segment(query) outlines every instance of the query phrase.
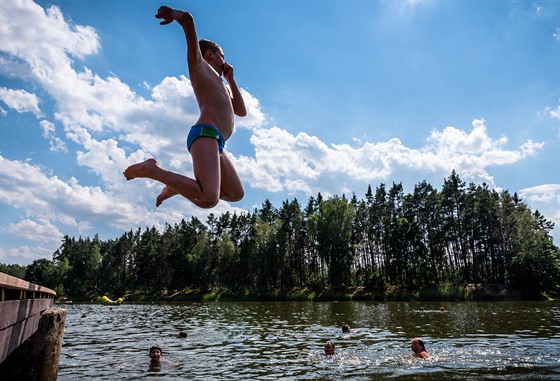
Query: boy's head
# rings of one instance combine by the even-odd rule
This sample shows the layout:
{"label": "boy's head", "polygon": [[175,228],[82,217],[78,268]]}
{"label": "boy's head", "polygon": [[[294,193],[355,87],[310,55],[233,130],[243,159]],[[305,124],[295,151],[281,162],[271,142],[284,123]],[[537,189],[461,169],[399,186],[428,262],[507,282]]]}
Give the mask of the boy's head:
{"label": "boy's head", "polygon": [[160,359],[163,354],[162,349],[158,346],[153,346],[150,348],[149,355],[152,361],[160,362],[159,361]]}
{"label": "boy's head", "polygon": [[422,339],[418,338],[414,338],[412,341],[411,345],[411,349],[415,352],[426,351],[426,348],[424,343]]}
{"label": "boy's head", "polygon": [[214,54],[220,54],[223,58],[224,54],[222,48],[216,43],[212,41],[206,39],[202,39],[199,41],[199,45],[202,56],[205,57],[207,51],[209,50]]}
{"label": "boy's head", "polygon": [[325,355],[330,355],[328,356],[334,355],[335,351],[335,345],[331,341],[327,341],[324,347],[324,351]]}

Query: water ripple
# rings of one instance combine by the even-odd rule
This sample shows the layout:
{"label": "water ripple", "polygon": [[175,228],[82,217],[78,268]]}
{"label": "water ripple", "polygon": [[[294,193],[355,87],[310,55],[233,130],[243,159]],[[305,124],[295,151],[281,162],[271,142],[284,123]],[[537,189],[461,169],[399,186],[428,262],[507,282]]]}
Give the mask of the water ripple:
{"label": "water ripple", "polygon": [[[443,313],[436,304],[347,302],[333,303],[203,303],[106,306],[98,305],[64,305],[68,312],[58,380],[73,380],[84,377],[100,380],[156,378],[160,379],[223,380],[353,380],[435,378],[439,380],[501,380],[560,379],[560,305],[556,303],[446,303]],[[432,359],[422,360],[412,357],[409,347],[410,339],[421,335],[425,340]],[[155,344],[162,346],[166,361],[158,372],[150,371],[148,349]],[[327,339],[335,342],[337,355],[330,357],[324,356],[322,348]],[[352,325],[352,333],[344,336],[339,328],[344,324]],[[178,331],[188,331],[187,339],[176,338]]]}

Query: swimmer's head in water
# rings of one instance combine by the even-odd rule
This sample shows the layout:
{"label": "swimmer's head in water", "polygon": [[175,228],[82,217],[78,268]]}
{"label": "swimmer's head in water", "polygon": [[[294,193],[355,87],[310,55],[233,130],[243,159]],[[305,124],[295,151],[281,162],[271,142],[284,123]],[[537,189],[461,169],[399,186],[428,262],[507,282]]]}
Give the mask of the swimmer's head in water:
{"label": "swimmer's head in water", "polygon": [[159,361],[160,358],[163,354],[162,349],[158,346],[153,346],[150,348],[149,355],[152,360]]}
{"label": "swimmer's head in water", "polygon": [[327,341],[324,347],[325,356],[326,355],[334,355],[335,351],[335,345],[331,341]]}
{"label": "swimmer's head in water", "polygon": [[411,343],[411,348],[414,352],[425,351],[426,351],[426,348],[424,343],[422,339],[418,338],[414,338]]}

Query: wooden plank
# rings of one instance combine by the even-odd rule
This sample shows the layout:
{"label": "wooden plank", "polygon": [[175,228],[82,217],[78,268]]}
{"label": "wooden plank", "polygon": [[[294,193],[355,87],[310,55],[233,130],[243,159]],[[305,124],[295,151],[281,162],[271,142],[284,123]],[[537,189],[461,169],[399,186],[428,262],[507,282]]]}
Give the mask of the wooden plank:
{"label": "wooden plank", "polygon": [[26,290],[37,291],[45,293],[51,295],[56,295],[55,291],[45,287],[28,282],[1,272],[0,273],[0,287],[5,288],[11,289]]}
{"label": "wooden plank", "polygon": [[62,349],[62,344],[67,311],[63,309],[48,309],[41,313],[37,331],[32,335],[7,357],[0,364],[0,379],[8,381],[12,380],[16,381],[25,380],[50,381],[56,381],[59,366],[59,362]]}
{"label": "wooden plank", "polygon": [[22,343],[26,340],[37,330],[42,312],[52,307],[54,297],[56,292],[45,287],[34,284],[0,272],[0,286],[2,298],[0,300],[0,363],[13,351]]}
{"label": "wooden plank", "polygon": [[29,316],[38,314],[47,309],[52,307],[53,299],[25,299],[21,300],[15,300],[0,302],[0,330],[6,329],[8,327],[24,320]]}
{"label": "wooden plank", "polygon": [[31,316],[27,319],[21,321],[1,331],[0,332],[0,363],[21,344],[26,340],[37,330],[41,315],[42,314],[38,313]]}

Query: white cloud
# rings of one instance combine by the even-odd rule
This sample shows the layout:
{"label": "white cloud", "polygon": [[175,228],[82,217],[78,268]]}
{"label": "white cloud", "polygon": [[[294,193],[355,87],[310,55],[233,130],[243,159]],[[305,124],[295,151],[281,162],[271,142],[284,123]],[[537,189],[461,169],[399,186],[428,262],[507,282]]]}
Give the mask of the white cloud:
{"label": "white cloud", "polygon": [[236,117],[235,124],[237,128],[247,128],[251,129],[260,127],[265,123],[266,119],[265,115],[262,113],[258,99],[244,89],[240,89],[246,108],[247,112],[246,116],[242,118]]}
{"label": "white cloud", "polygon": [[[98,36],[92,27],[73,26],[65,22],[63,15],[57,6],[52,6],[45,10],[40,6],[31,1],[10,1],[3,4],[3,10],[0,14],[0,33],[2,37],[2,45],[1,50],[15,57],[20,57],[29,62],[32,69],[39,70],[45,67],[40,64],[41,60],[49,61],[55,65],[68,60],[66,53],[81,58],[97,52],[100,47]],[[33,45],[26,44],[27,41],[34,41]]]}
{"label": "white cloud", "polygon": [[55,176],[49,177],[38,167],[26,163],[10,160],[0,156],[0,178],[2,185],[0,189],[0,202],[18,209],[22,209],[29,217],[44,220],[56,220],[78,224],[79,217],[86,220],[101,222],[117,227],[131,226],[134,222],[134,206],[129,203],[115,201],[110,193],[104,192],[98,187],[80,186],[74,177],[65,182]]}
{"label": "white cloud", "polygon": [[41,120],[39,124],[43,132],[42,135],[44,138],[49,139],[49,146],[51,152],[62,152],[67,153],[68,151],[66,143],[59,138],[55,134],[55,124],[46,120]]}
{"label": "white cloud", "polygon": [[43,131],[43,132],[42,136],[45,138],[49,138],[53,135],[55,131],[55,127],[54,123],[50,122],[46,120],[42,120],[39,124]]}
{"label": "white cloud", "polygon": [[559,99],[559,104],[556,106],[547,106],[542,110],[538,111],[537,116],[539,117],[543,116],[545,117],[549,117],[553,119],[560,120],[560,101]]}
{"label": "white cloud", "polygon": [[[52,256],[55,250],[52,249],[52,247],[47,247],[41,244],[31,247],[24,245],[15,247],[11,247],[7,249],[0,248],[0,262],[8,264],[14,263],[19,264],[28,264],[35,260],[43,258],[48,259],[52,259]],[[55,246],[58,247],[59,245]]]}
{"label": "white cloud", "polygon": [[553,38],[557,41],[560,41],[560,27],[557,27],[555,33],[552,34]]}
{"label": "white cloud", "polygon": [[4,87],[0,87],[0,100],[2,101],[9,107],[20,113],[27,112],[32,112],[37,117],[43,116],[39,107],[39,98],[34,94],[29,93],[24,90],[16,90],[8,89]]}
{"label": "white cloud", "polygon": [[54,224],[47,220],[41,218],[38,222],[30,219],[26,219],[18,222],[8,224],[7,231],[16,237],[20,237],[28,241],[32,241],[41,242],[50,246],[60,245],[63,235]]}
{"label": "white cloud", "polygon": [[59,138],[58,137],[54,137],[50,140],[49,144],[49,148],[51,152],[62,152],[67,153],[68,151],[66,144],[66,143]]}
{"label": "white cloud", "polygon": [[560,184],[543,184],[523,189],[519,191],[520,196],[525,199],[533,211],[537,210],[548,220],[555,224],[555,228],[552,232],[555,242],[560,241],[560,231],[558,228],[560,225]]}
{"label": "white cloud", "polygon": [[436,142],[438,149],[447,150],[451,151],[457,154],[478,154],[503,145],[507,142],[507,138],[503,137],[497,141],[493,141],[487,134],[486,125],[485,121],[483,120],[474,120],[472,123],[472,129],[470,133],[458,129],[454,127],[447,127],[441,132],[433,130],[429,140]]}
{"label": "white cloud", "polygon": [[554,200],[558,201],[560,198],[560,184],[543,184],[536,186],[522,189],[519,192],[522,197],[527,199],[532,202],[549,202]]}
{"label": "white cloud", "polygon": [[545,144],[544,142],[538,143],[534,142],[530,139],[521,145],[520,149],[524,156],[534,156],[537,152],[539,150],[543,148]]}
{"label": "white cloud", "polygon": [[[65,234],[70,230],[76,230],[81,234],[87,235],[97,233],[91,229],[99,223],[120,230],[127,230],[140,226],[155,226],[161,229],[167,223],[177,223],[187,215],[193,215],[205,220],[208,214],[229,211],[242,212],[242,209],[229,206],[229,204],[221,201],[213,211],[204,211],[177,197],[166,202],[169,206],[153,210],[153,203],[162,186],[150,181],[146,188],[146,182],[139,180],[132,182],[121,181],[126,187],[121,186],[118,192],[107,191],[97,186],[81,186],[74,177],[64,181],[55,176],[49,176],[40,168],[27,163],[10,160],[0,156],[0,203],[22,210],[28,217],[28,221],[41,221],[42,226],[54,225]],[[13,234],[15,227],[21,225],[16,224],[9,232]],[[181,207],[176,207],[177,202],[181,202]]]}
{"label": "white cloud", "polygon": [[545,111],[545,114],[550,116],[551,118],[556,119],[560,119],[560,105],[555,108],[547,106],[544,111]]}
{"label": "white cloud", "polygon": [[237,158],[235,163],[242,178],[248,181],[253,188],[259,188],[274,192],[304,193],[310,195],[320,192],[332,194],[340,193],[341,186],[345,185],[353,189],[360,189],[371,183],[396,177],[404,171],[416,171],[422,177],[436,174],[442,178],[455,170],[468,180],[485,182],[493,186],[493,179],[485,169],[490,166],[512,164],[534,154],[543,147],[543,143],[535,143],[529,140],[516,150],[509,150],[502,148],[507,142],[506,136],[495,140],[488,135],[484,120],[474,120],[472,131],[468,132],[452,127],[447,127],[442,131],[433,130],[425,146],[417,149],[404,146],[400,140],[395,138],[385,142],[366,142],[356,148],[346,144],[328,146],[318,138],[304,133],[293,135],[277,127],[256,130],[251,138],[251,142],[255,149],[255,158],[243,157]]}

